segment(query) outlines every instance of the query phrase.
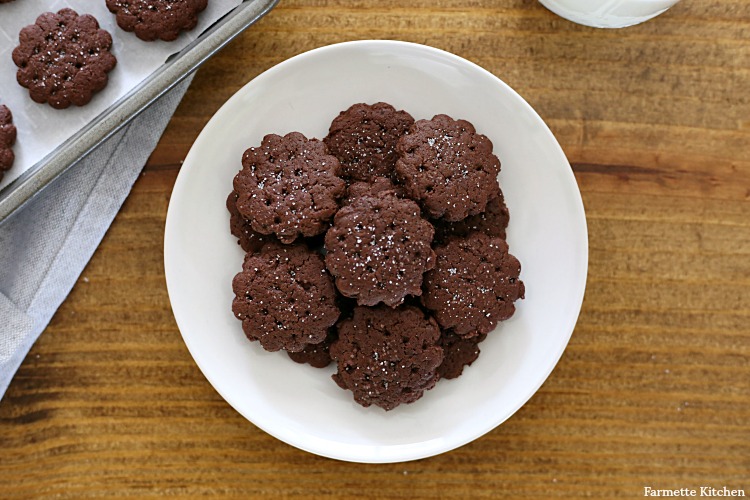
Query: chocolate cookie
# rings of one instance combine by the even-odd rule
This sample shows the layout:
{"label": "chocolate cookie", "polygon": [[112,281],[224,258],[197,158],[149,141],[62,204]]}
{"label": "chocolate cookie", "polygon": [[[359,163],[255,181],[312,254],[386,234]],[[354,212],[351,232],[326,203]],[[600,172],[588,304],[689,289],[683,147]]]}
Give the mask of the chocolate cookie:
{"label": "chocolate cookie", "polygon": [[323,368],[329,365],[332,361],[329,350],[331,344],[337,337],[335,329],[331,329],[327,337],[323,342],[316,344],[308,344],[302,351],[296,352],[287,351],[288,356],[294,361],[301,364],[307,363],[316,368]]}
{"label": "chocolate cookie", "polygon": [[269,351],[284,349],[291,352],[303,350],[308,344],[316,344],[324,341],[330,327],[334,325],[340,313],[336,303],[336,294],[332,279],[326,271],[322,257],[304,244],[284,245],[277,242],[269,242],[256,254],[247,254],[243,266],[243,271],[237,274],[233,281],[233,290],[236,296],[232,305],[233,314],[241,320],[244,332],[250,340],[258,340],[263,348]]}
{"label": "chocolate cookie", "polygon": [[12,147],[16,139],[16,128],[13,124],[11,111],[4,105],[0,105],[0,180],[2,180],[4,173],[12,167],[15,157]]}
{"label": "chocolate cookie", "polygon": [[31,99],[39,103],[48,102],[53,108],[64,109],[72,104],[82,106],[90,102],[94,93],[103,89],[108,83],[107,73],[116,66],[116,58],[110,52],[112,38],[108,32],[100,28],[96,19],[90,15],[78,15],[74,10],[66,8],[56,13],[48,12],[39,16],[34,24],[22,29],[19,36],[20,45],[13,50],[12,59],[19,68],[17,75],[18,84],[29,89]]}
{"label": "chocolate cookie", "polygon": [[449,331],[443,331],[438,344],[443,348],[444,354],[444,358],[442,364],[437,368],[437,372],[440,378],[451,379],[459,377],[463,372],[464,367],[469,366],[478,358],[480,351],[478,344],[486,339],[486,335],[481,335],[465,338],[457,335]]}
{"label": "chocolate cookie", "polygon": [[457,238],[436,247],[437,261],[435,268],[425,274],[424,291],[421,300],[423,305],[434,312],[435,318],[443,329],[453,329],[454,333],[463,337],[469,337],[488,333],[496,326],[497,322],[509,318],[515,312],[514,301],[524,297],[525,287],[519,276],[521,267],[519,261],[509,253],[507,243],[499,238],[493,238],[479,232],[474,232],[463,238]]}
{"label": "chocolate cookie", "polygon": [[145,41],[152,41],[158,39],[169,41],[175,40],[182,31],[192,30],[198,24],[198,14],[206,8],[208,0],[106,0],[106,6],[116,17],[117,23],[124,31],[135,32],[137,37]]}
{"label": "chocolate cookie", "polygon": [[250,221],[252,229],[262,234],[274,234],[284,243],[290,243],[300,236],[313,236],[326,231],[330,220],[338,209],[338,199],[345,195],[345,181],[338,177],[340,165],[337,159],[329,154],[324,143],[316,139],[308,139],[300,133],[292,132],[282,137],[274,134],[265,136],[260,147],[254,147],[245,151],[242,161],[243,169],[234,177],[234,189],[238,193],[237,208],[242,216]]}
{"label": "chocolate cookie", "polygon": [[431,221],[435,227],[436,232],[435,239],[436,242],[444,242],[451,237],[460,236],[465,236],[474,231],[478,231],[492,237],[498,237],[502,239],[506,239],[506,231],[509,221],[509,212],[505,203],[503,195],[498,185],[496,194],[487,204],[485,211],[481,213],[456,222],[450,222],[440,219],[436,219]]}
{"label": "chocolate cookie", "polygon": [[418,205],[410,200],[400,199],[391,191],[385,191],[376,195],[357,198],[337,212],[332,226],[326,234],[325,243],[327,268],[336,279],[336,286],[344,296],[356,298],[359,305],[375,305],[382,302],[391,307],[399,305],[408,294],[420,295],[424,272],[435,267],[435,254],[430,247],[434,234],[434,229],[430,223],[421,218]]}
{"label": "chocolate cookie", "polygon": [[402,187],[392,183],[390,179],[383,177],[377,177],[371,182],[360,181],[352,183],[348,186],[346,196],[342,202],[342,205],[348,205],[354,200],[366,196],[371,196],[376,195],[382,192],[389,191],[393,192],[398,198],[404,198],[405,195]]}
{"label": "chocolate cookie", "polygon": [[230,230],[231,234],[238,238],[238,243],[245,252],[258,252],[266,243],[276,239],[271,235],[264,235],[257,232],[252,229],[250,222],[241,215],[237,208],[236,203],[238,196],[234,190],[228,197],[226,202],[226,206],[230,214]]}
{"label": "chocolate cookie", "polygon": [[443,360],[443,351],[437,344],[441,333],[434,319],[426,317],[420,309],[406,306],[394,309],[381,306],[376,308],[359,307],[355,309],[352,317],[341,321],[337,324],[338,338],[330,347],[330,355],[337,363],[338,372],[332,377],[341,388],[352,390],[355,401],[366,408],[373,404],[390,411],[400,404],[411,403],[422,397],[424,391],[433,387],[438,379],[436,370]]}
{"label": "chocolate cookie", "polygon": [[359,103],[342,112],[334,119],[324,140],[330,151],[342,164],[344,176],[353,180],[370,181],[377,177],[390,177],[398,157],[395,148],[399,138],[405,134],[414,122],[413,116],[404,111],[398,111],[390,104],[379,102],[372,105]]}
{"label": "chocolate cookie", "polygon": [[397,151],[400,157],[395,166],[396,176],[404,186],[408,196],[420,202],[425,211],[433,218],[443,218],[448,221],[458,221],[485,211],[487,203],[495,192],[496,179],[500,169],[500,161],[493,153],[493,145],[487,137],[476,132],[472,124],[464,120],[454,120],[446,115],[437,115],[431,120],[418,120],[398,142]]}

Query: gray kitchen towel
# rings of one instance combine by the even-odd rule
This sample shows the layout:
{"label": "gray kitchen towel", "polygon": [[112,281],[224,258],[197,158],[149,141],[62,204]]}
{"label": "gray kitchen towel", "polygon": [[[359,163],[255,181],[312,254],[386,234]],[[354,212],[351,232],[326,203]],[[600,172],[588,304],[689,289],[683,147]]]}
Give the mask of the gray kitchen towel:
{"label": "gray kitchen towel", "polygon": [[30,349],[70,291],[101,241],[133,185],[192,80],[190,76],[144,111],[129,124],[61,176],[23,207],[0,224],[0,399],[4,395],[13,376]]}

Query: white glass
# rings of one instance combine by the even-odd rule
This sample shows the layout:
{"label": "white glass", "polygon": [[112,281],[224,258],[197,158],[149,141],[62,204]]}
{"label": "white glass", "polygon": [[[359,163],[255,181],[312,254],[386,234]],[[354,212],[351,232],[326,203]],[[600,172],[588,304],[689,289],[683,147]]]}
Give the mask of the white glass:
{"label": "white glass", "polygon": [[618,28],[630,26],[646,21],[664,12],[680,0],[539,0],[542,5],[562,17],[579,24],[602,28]]}

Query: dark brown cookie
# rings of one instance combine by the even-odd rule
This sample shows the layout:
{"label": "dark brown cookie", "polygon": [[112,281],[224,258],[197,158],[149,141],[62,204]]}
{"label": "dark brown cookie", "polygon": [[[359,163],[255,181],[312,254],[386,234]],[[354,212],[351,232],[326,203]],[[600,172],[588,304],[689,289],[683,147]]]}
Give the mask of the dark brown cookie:
{"label": "dark brown cookie", "polygon": [[250,222],[241,215],[237,208],[236,203],[238,196],[234,191],[227,197],[226,206],[230,214],[230,230],[231,234],[238,238],[238,243],[245,252],[257,252],[267,243],[276,239],[274,236],[261,234],[253,230]]}
{"label": "dark brown cookie", "polygon": [[117,23],[124,31],[135,32],[137,37],[145,41],[151,41],[159,39],[166,41],[174,41],[182,31],[188,31],[194,29],[198,22],[198,16],[206,7],[209,0],[106,0],[107,7],[116,17]]}
{"label": "dark brown cookie", "polygon": [[250,221],[252,229],[262,234],[275,234],[283,243],[290,243],[300,236],[314,236],[326,230],[330,220],[338,209],[338,199],[344,195],[346,187],[344,181],[338,177],[340,165],[336,158],[328,154],[325,144],[317,139],[308,139],[300,133],[292,132],[282,137],[274,134],[267,135],[262,141],[261,146],[248,149],[243,156],[242,162],[243,168],[234,178],[234,189],[238,193],[237,208],[244,218]]}
{"label": "dark brown cookie", "polygon": [[397,198],[392,191],[385,191],[376,195],[357,198],[337,212],[332,226],[326,234],[325,243],[327,268],[336,279],[336,286],[344,296],[356,298],[359,305],[375,305],[382,302],[391,307],[399,305],[407,295],[420,295],[424,272],[435,266],[435,254],[430,247],[434,234],[434,229],[430,223],[421,218],[418,205],[410,200]]}
{"label": "dark brown cookie", "polygon": [[371,196],[376,195],[382,192],[389,191],[393,192],[398,198],[404,198],[405,196],[402,186],[394,185],[390,179],[383,177],[377,177],[371,182],[360,181],[352,183],[348,186],[346,196],[342,201],[342,205],[346,205],[359,198],[366,196]]}
{"label": "dark brown cookie", "polygon": [[9,3],[15,0],[0,0],[0,4],[7,3]]}
{"label": "dark brown cookie", "polygon": [[232,306],[234,316],[241,320],[244,332],[250,340],[258,340],[263,348],[269,351],[284,349],[288,351],[301,351],[309,344],[316,344],[324,341],[330,327],[334,325],[340,313],[336,303],[336,294],[332,279],[325,269],[323,258],[304,244],[283,245],[277,242],[269,242],[256,254],[247,254],[243,266],[243,271],[237,274],[233,281],[234,300]]}
{"label": "dark brown cookie", "polygon": [[474,231],[478,231],[492,237],[498,237],[502,239],[506,239],[506,231],[509,221],[509,212],[505,203],[503,195],[498,185],[496,194],[493,197],[487,204],[485,211],[481,213],[456,222],[450,222],[440,219],[436,219],[431,221],[435,227],[436,232],[435,237],[435,241],[441,243],[446,241],[450,238],[457,236],[465,236]]}
{"label": "dark brown cookie", "polygon": [[344,176],[356,181],[371,181],[376,177],[391,177],[398,156],[395,147],[400,137],[406,133],[414,122],[413,116],[404,111],[398,111],[390,104],[379,102],[372,105],[360,103],[352,106],[338,115],[331,124],[328,135],[324,139],[331,153],[338,158],[342,165]]}
{"label": "dark brown cookie", "polygon": [[11,111],[4,105],[0,105],[0,180],[2,180],[4,173],[12,167],[15,157],[12,147],[16,139],[16,128],[13,124],[12,115]]}
{"label": "dark brown cookie", "polygon": [[402,307],[394,309],[381,306],[376,308],[359,307],[355,309],[352,318],[344,319],[337,324],[338,338],[330,347],[330,355],[337,363],[338,372],[332,377],[339,386],[352,391],[355,401],[365,407],[373,404],[389,411],[400,404],[411,403],[422,397],[424,391],[433,387],[438,379],[436,370],[443,360],[443,350],[437,345],[440,335],[439,328],[434,320],[415,307]]}
{"label": "dark brown cookie", "polygon": [[29,89],[30,96],[35,102],[42,103],[48,102],[53,108],[64,109],[73,104],[81,107],[91,101],[93,94],[103,89],[108,83],[107,73],[115,67],[116,59],[110,52],[112,38],[108,32],[100,28],[96,19],[90,15],[78,15],[74,10],[66,8],[56,13],[47,12],[39,16],[34,24],[22,29],[19,36],[20,45],[14,49],[12,56],[14,62],[19,68],[17,75],[18,84]]}
{"label": "dark brown cookie", "polygon": [[521,265],[518,260],[508,252],[508,245],[503,239],[490,237],[480,232],[474,232],[463,238],[456,238],[443,245],[436,246],[437,262],[435,268],[425,274],[424,291],[421,300],[423,305],[434,312],[435,318],[443,329],[452,329],[457,335],[468,337],[489,333],[499,321],[509,318],[515,312],[514,301],[524,297],[525,287],[519,278]]}
{"label": "dark brown cookie", "polygon": [[327,337],[323,342],[316,344],[308,344],[302,351],[296,352],[291,352],[287,351],[288,356],[294,361],[301,364],[307,363],[316,368],[323,368],[329,365],[332,361],[329,350],[331,344],[337,337],[335,329],[331,329]]}
{"label": "dark brown cookie", "polygon": [[438,344],[443,348],[444,354],[444,358],[441,364],[437,369],[440,378],[451,379],[459,377],[463,372],[464,367],[469,366],[478,358],[480,351],[478,344],[486,339],[486,335],[481,335],[465,338],[457,335],[449,331],[443,331]]}
{"label": "dark brown cookie", "polygon": [[398,142],[397,151],[400,157],[395,166],[396,177],[404,186],[408,196],[418,201],[431,218],[443,218],[448,221],[457,221],[484,211],[495,190],[496,179],[500,169],[500,162],[493,152],[493,145],[487,137],[476,132],[472,124],[464,120],[454,120],[446,115],[437,115],[431,120],[418,120]]}

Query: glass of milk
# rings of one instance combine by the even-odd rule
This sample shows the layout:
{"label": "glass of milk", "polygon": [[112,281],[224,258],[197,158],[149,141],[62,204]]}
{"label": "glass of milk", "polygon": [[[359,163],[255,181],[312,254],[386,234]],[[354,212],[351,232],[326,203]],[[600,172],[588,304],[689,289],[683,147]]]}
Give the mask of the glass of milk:
{"label": "glass of milk", "polygon": [[562,17],[579,24],[602,28],[619,28],[638,24],[654,17],[662,13],[675,4],[679,0],[539,0],[545,7]]}

